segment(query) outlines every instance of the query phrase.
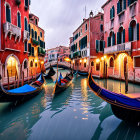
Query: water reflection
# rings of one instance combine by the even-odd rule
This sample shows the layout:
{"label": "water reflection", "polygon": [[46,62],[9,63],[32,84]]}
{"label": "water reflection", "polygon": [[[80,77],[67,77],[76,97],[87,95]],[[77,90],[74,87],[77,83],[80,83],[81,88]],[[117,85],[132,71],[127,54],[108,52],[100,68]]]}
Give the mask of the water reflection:
{"label": "water reflection", "polygon": [[[56,80],[56,74],[52,80],[46,80],[47,84],[43,92],[36,97],[29,101],[17,106],[13,104],[0,104],[0,139],[5,140],[17,139],[26,140],[45,140],[47,139],[52,140],[65,139],[69,140],[73,139],[80,140],[88,140],[92,139],[96,140],[113,139],[131,139],[138,140],[140,136],[140,131],[139,127],[129,124],[125,123],[118,119],[114,116],[111,110],[111,106],[107,103],[95,95],[89,88],[87,84],[87,78],[83,77],[79,77],[73,80],[73,84],[65,91],[57,96],[53,96],[54,81]],[[101,86],[106,88],[109,90],[117,92],[123,92],[124,88],[124,82],[121,82],[113,80],[98,80],[94,80]],[[138,85],[129,84],[129,93],[139,92],[140,88]],[[64,77],[68,71],[61,70]]]}

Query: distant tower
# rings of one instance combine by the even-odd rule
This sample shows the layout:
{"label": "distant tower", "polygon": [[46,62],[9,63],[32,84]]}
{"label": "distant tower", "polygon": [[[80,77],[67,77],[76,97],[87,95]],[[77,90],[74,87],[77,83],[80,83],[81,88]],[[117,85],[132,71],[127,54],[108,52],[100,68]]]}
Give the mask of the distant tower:
{"label": "distant tower", "polygon": [[89,17],[93,17],[93,14],[92,9],[89,15]]}

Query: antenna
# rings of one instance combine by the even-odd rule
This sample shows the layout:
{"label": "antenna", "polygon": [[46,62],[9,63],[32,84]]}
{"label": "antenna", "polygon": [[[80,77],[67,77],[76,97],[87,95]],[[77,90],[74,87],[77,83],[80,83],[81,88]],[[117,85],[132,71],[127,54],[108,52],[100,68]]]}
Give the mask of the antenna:
{"label": "antenna", "polygon": [[86,5],[85,7],[85,19],[86,17]]}

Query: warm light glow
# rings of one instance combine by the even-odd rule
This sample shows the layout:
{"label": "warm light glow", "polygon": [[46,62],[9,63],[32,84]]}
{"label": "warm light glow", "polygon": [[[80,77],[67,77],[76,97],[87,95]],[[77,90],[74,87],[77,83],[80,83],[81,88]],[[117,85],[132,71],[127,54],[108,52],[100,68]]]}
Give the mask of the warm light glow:
{"label": "warm light glow", "polygon": [[66,62],[70,62],[71,61],[70,58],[68,58],[68,57],[64,59]]}
{"label": "warm light glow", "polygon": [[72,63],[74,64],[75,62],[73,59]]}
{"label": "warm light glow", "polygon": [[102,57],[101,59],[103,62],[104,58],[104,57]]}
{"label": "warm light glow", "polygon": [[41,61],[41,64],[44,64],[44,61]]}
{"label": "warm light glow", "polygon": [[105,59],[108,57],[105,55],[104,58]]}
{"label": "warm light glow", "polygon": [[80,63],[82,63],[82,59],[80,59]]}
{"label": "warm light glow", "polygon": [[100,59],[96,59],[96,63],[99,63],[100,61]]}
{"label": "warm light glow", "polygon": [[85,64],[87,61],[85,58],[84,60]]}
{"label": "warm light glow", "polygon": [[36,63],[39,61],[36,59],[35,62]]}

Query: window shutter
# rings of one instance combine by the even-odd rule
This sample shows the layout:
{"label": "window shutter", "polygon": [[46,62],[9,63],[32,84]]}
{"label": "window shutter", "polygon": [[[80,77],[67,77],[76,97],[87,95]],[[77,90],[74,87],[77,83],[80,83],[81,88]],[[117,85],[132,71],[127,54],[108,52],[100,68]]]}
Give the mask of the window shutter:
{"label": "window shutter", "polygon": [[125,29],[123,29],[123,43],[125,43]]}
{"label": "window shutter", "polygon": [[139,40],[139,23],[137,23],[137,40]]}
{"label": "window shutter", "polygon": [[113,33],[113,47],[115,44],[115,33]]}
{"label": "window shutter", "polygon": [[117,14],[119,14],[119,1],[117,4]]}
{"label": "window shutter", "polygon": [[124,6],[123,9],[126,9],[126,0],[123,1]]}
{"label": "window shutter", "polygon": [[130,0],[128,0],[128,7],[130,4]]}
{"label": "window shutter", "polygon": [[31,44],[28,44],[28,47],[29,55],[31,55]]}
{"label": "window shutter", "polygon": [[97,54],[99,50],[98,47],[98,40],[96,40],[96,52]]}
{"label": "window shutter", "polygon": [[120,32],[118,32],[117,35],[117,44],[120,44]]}
{"label": "window shutter", "polygon": [[115,17],[115,7],[113,5],[113,11],[112,9],[113,13],[113,17]]}
{"label": "window shutter", "polygon": [[111,15],[112,17],[111,13],[112,9],[110,9],[110,19],[112,18]]}
{"label": "window shutter", "polygon": [[129,41],[132,41],[133,39],[133,28],[131,27],[129,27]]}
{"label": "window shutter", "polygon": [[10,9],[7,5],[6,8],[6,21],[10,23],[11,23],[11,16]]}
{"label": "window shutter", "polygon": [[105,41],[103,41],[103,50],[105,47]]}

